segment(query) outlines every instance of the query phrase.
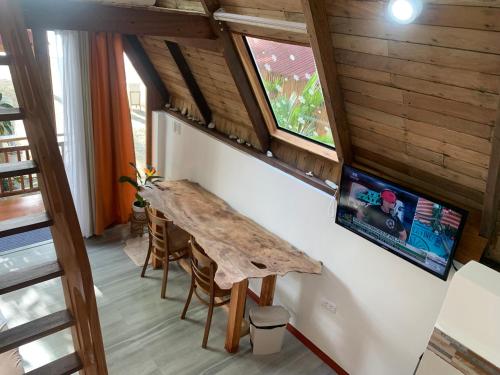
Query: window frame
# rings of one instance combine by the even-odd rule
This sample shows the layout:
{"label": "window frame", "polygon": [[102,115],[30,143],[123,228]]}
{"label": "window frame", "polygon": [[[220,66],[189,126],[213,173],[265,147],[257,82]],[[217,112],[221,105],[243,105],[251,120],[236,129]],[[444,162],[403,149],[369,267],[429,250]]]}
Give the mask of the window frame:
{"label": "window frame", "polygon": [[[287,143],[291,145],[336,162],[339,161],[335,147],[323,143],[286,129],[279,127],[268,97],[262,82],[259,71],[247,41],[246,36],[281,43],[311,47],[309,43],[304,43],[287,40],[282,40],[256,35],[237,33],[233,32],[232,36],[239,54],[242,59],[243,65],[259,105],[262,110],[265,121],[271,136],[271,137]],[[328,118],[330,127],[331,127],[330,120]]]}

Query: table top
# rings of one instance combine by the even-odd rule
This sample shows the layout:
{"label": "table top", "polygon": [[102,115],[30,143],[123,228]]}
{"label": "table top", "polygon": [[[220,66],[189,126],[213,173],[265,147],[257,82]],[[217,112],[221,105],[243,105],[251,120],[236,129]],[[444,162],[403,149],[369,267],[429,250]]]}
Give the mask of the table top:
{"label": "table top", "polygon": [[240,214],[233,209],[224,201],[195,183],[186,180],[161,182],[150,188],[143,189],[141,194],[155,208],[161,211],[177,225],[192,235],[205,251],[219,266],[214,280],[222,288],[230,288],[232,284],[248,278],[256,277],[260,278],[272,275],[278,275],[282,276],[289,272],[296,272],[317,274],[321,273],[321,263],[312,259],[304,253],[298,250],[290,244],[248,218]]}

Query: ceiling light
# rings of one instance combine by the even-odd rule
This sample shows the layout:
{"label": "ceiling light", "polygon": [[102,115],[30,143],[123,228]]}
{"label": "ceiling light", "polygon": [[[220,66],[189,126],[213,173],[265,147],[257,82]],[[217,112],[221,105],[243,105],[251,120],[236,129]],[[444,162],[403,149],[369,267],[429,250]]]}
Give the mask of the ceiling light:
{"label": "ceiling light", "polygon": [[422,10],[422,4],[421,0],[390,0],[388,7],[388,13],[390,18],[397,22],[402,24],[406,24],[410,23],[416,19],[420,14]]}

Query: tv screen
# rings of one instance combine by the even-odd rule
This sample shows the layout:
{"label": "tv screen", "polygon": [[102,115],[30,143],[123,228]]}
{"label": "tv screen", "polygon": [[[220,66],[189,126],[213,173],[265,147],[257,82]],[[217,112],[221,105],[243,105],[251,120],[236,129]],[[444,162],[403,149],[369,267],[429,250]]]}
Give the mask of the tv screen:
{"label": "tv screen", "polygon": [[467,215],[466,211],[407,189],[349,166],[344,166],[340,186],[340,194],[336,217],[336,223],[403,258],[442,279],[446,281],[453,258]]}

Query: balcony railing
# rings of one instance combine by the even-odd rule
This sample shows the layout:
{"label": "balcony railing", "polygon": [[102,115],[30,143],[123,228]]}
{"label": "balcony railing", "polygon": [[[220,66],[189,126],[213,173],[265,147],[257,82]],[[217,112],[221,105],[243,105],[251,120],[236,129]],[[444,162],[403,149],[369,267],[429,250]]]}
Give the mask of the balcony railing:
{"label": "balcony railing", "polygon": [[[0,139],[0,164],[5,163],[12,163],[31,159],[31,150],[26,137],[6,136],[2,136]],[[0,179],[0,197],[4,197],[29,193],[38,191],[39,189],[37,175],[35,174],[31,174],[18,177],[12,177]],[[64,154],[64,142],[59,140],[58,144],[62,155]],[[58,133],[58,139],[63,139],[63,135]]]}

